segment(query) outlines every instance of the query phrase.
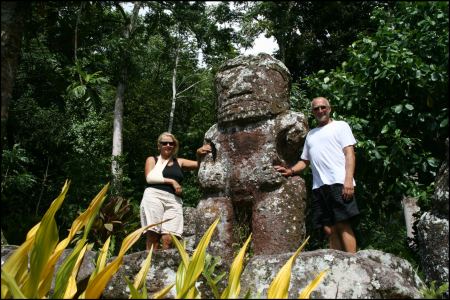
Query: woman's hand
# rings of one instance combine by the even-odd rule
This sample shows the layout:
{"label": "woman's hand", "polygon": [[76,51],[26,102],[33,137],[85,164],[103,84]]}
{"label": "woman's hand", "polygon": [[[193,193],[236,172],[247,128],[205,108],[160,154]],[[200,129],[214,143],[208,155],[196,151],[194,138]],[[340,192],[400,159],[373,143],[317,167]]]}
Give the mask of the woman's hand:
{"label": "woman's hand", "polygon": [[206,144],[196,150],[198,151],[196,152],[198,157],[202,157],[211,152],[212,150],[211,146],[210,144]]}
{"label": "woman's hand", "polygon": [[172,185],[175,190],[176,195],[181,195],[182,191],[182,187],[181,186],[177,181],[173,180]]}

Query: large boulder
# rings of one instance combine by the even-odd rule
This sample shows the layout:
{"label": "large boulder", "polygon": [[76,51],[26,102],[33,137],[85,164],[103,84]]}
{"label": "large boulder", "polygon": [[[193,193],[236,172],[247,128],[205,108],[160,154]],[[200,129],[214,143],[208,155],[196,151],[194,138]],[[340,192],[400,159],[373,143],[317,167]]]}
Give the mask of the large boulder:
{"label": "large boulder", "polygon": [[[180,255],[176,249],[168,249],[170,250],[160,251],[159,250],[152,254],[151,266],[146,279],[146,283],[148,294],[150,295],[175,282],[176,276],[176,272],[181,261]],[[103,298],[114,299],[125,299],[129,297],[130,291],[125,279],[126,276],[132,283],[134,281],[134,277],[139,273],[148,254],[148,251],[141,251],[133,253],[123,256],[123,262],[119,269],[108,283],[102,295]],[[170,298],[175,298],[175,288],[173,288],[166,297]]]}
{"label": "large boulder", "polygon": [[[289,298],[297,298],[299,293],[320,271],[328,269],[326,276],[316,289],[311,293],[311,298],[421,298],[419,290],[422,286],[422,282],[407,261],[390,254],[375,250],[361,250],[355,254],[351,254],[335,250],[316,250],[300,253],[293,266],[289,294]],[[258,255],[252,257],[246,265],[241,278],[241,289],[242,297],[249,289],[253,296],[265,297],[270,283],[281,268],[294,253],[282,253],[284,254]],[[176,272],[181,261],[180,255],[176,249],[170,249],[153,253],[151,266],[146,279],[146,285],[149,296],[176,281]],[[132,281],[141,268],[149,251],[140,251],[124,256],[122,265],[108,283],[101,298],[114,299],[123,299],[129,297],[130,291],[126,283],[125,276]],[[95,252],[88,252],[82,264],[77,280],[79,288],[83,292],[87,280],[94,269],[93,263],[95,256]],[[197,283],[203,298],[212,298],[211,289],[201,276]],[[2,264],[9,255],[15,250],[17,246],[2,247]],[[223,271],[229,272],[229,265],[219,262],[215,274],[219,274]],[[165,297],[176,298],[175,287]],[[227,283],[225,277],[219,285],[221,292]],[[58,264],[57,269],[64,258],[71,252],[68,248]],[[187,252],[192,256],[192,251]]]}
{"label": "large boulder", "polygon": [[[293,266],[288,298],[298,298],[299,293],[323,270],[328,270],[323,280],[311,294],[310,298],[335,299],[357,299],[361,298],[384,299],[407,298],[421,298],[419,290],[422,286],[422,282],[408,262],[393,255],[374,250],[365,250],[352,254],[336,250],[329,250],[324,249],[300,253]],[[280,269],[292,255],[293,253],[254,256],[248,263],[242,275],[241,286],[241,293],[242,297],[249,290],[255,296],[267,297],[267,291],[270,284]]]}

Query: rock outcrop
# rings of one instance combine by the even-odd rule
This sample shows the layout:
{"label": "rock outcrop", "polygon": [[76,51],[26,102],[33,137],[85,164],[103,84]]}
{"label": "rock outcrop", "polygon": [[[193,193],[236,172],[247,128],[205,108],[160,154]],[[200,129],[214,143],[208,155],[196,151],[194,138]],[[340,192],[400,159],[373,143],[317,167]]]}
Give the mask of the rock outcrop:
{"label": "rock outcrop", "polygon": [[[423,284],[415,273],[411,265],[405,260],[390,254],[374,250],[365,250],[352,254],[336,250],[323,249],[300,253],[295,262],[292,269],[291,281],[288,298],[298,298],[299,293],[323,270],[328,270],[323,280],[311,294],[310,298],[327,299],[358,299],[362,298],[385,299],[421,298],[418,288]],[[242,275],[241,286],[241,293],[242,297],[249,289],[254,296],[259,295],[266,298],[268,288],[273,279],[281,268],[293,253],[255,256],[248,263]]]}
{"label": "rock outcrop", "polygon": [[427,282],[435,281],[438,285],[449,282],[449,164],[448,160],[449,140],[447,137],[446,142],[447,155],[446,160],[443,162],[436,178],[435,189],[431,211],[422,214],[417,225],[417,236],[419,253],[421,258],[421,263]]}
{"label": "rock outcrop", "polygon": [[[335,250],[325,249],[299,253],[292,270],[289,298],[298,298],[299,293],[320,271],[328,269],[327,275],[315,290],[311,293],[311,298],[377,298],[388,299],[421,298],[419,291],[422,286],[421,280],[415,273],[411,265],[405,260],[390,254],[375,250],[363,250],[353,254]],[[282,253],[284,254],[260,255],[252,257],[246,265],[241,278],[241,289],[242,297],[249,289],[252,296],[265,298],[269,285],[277,273],[293,253]],[[153,254],[151,266],[146,281],[146,285],[149,296],[167,286],[175,282],[176,272],[181,261],[178,251],[174,249],[159,251]],[[141,268],[149,251],[140,251],[123,256],[123,262],[118,271],[108,283],[102,295],[106,299],[125,299],[129,297],[130,292],[125,280],[126,276],[132,281]],[[80,291],[84,290],[86,281],[95,268],[93,264],[95,253],[89,252],[84,259],[77,280]],[[198,286],[203,298],[212,298],[211,289],[203,278],[199,279]],[[11,253],[17,246],[2,247],[2,264]],[[223,271],[229,271],[229,265],[220,262],[217,267],[217,274]],[[71,249],[67,249],[57,265],[55,273],[64,258],[70,253]],[[175,288],[172,288],[166,298],[176,298]],[[220,290],[226,285],[226,278],[223,278]],[[193,251],[188,251],[191,256]]]}

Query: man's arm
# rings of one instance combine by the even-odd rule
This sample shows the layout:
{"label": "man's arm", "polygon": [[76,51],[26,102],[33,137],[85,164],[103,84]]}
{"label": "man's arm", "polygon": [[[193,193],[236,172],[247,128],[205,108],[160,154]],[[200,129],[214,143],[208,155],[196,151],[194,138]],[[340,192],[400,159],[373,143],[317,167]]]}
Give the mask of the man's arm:
{"label": "man's arm", "polygon": [[345,199],[349,199],[353,197],[354,191],[353,181],[355,166],[355,156],[354,149],[353,145],[343,147],[343,151],[345,156],[345,177],[343,189],[343,198]]}
{"label": "man's arm", "polygon": [[274,168],[283,175],[286,176],[292,176],[300,172],[306,168],[307,167],[308,167],[310,162],[307,160],[299,160],[295,165],[289,168],[288,167],[284,167],[279,165],[275,165]]}

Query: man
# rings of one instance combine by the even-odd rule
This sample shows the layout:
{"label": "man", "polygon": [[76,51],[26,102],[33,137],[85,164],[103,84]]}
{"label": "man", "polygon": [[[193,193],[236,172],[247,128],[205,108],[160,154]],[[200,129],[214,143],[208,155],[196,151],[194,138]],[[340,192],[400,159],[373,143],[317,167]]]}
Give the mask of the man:
{"label": "man", "polygon": [[360,214],[354,196],[354,188],[355,182],[353,177],[355,165],[354,145],[356,141],[348,124],[344,121],[337,121],[330,118],[331,108],[328,100],[323,97],[317,97],[312,100],[311,104],[312,112],[318,123],[317,127],[311,130],[307,135],[300,161],[290,168],[277,165],[275,169],[285,176],[292,176],[311,165],[313,176],[312,204],[313,224],[314,228],[322,228],[328,237],[329,248],[348,252],[355,253],[357,248],[355,236],[350,223],[351,219]]}

